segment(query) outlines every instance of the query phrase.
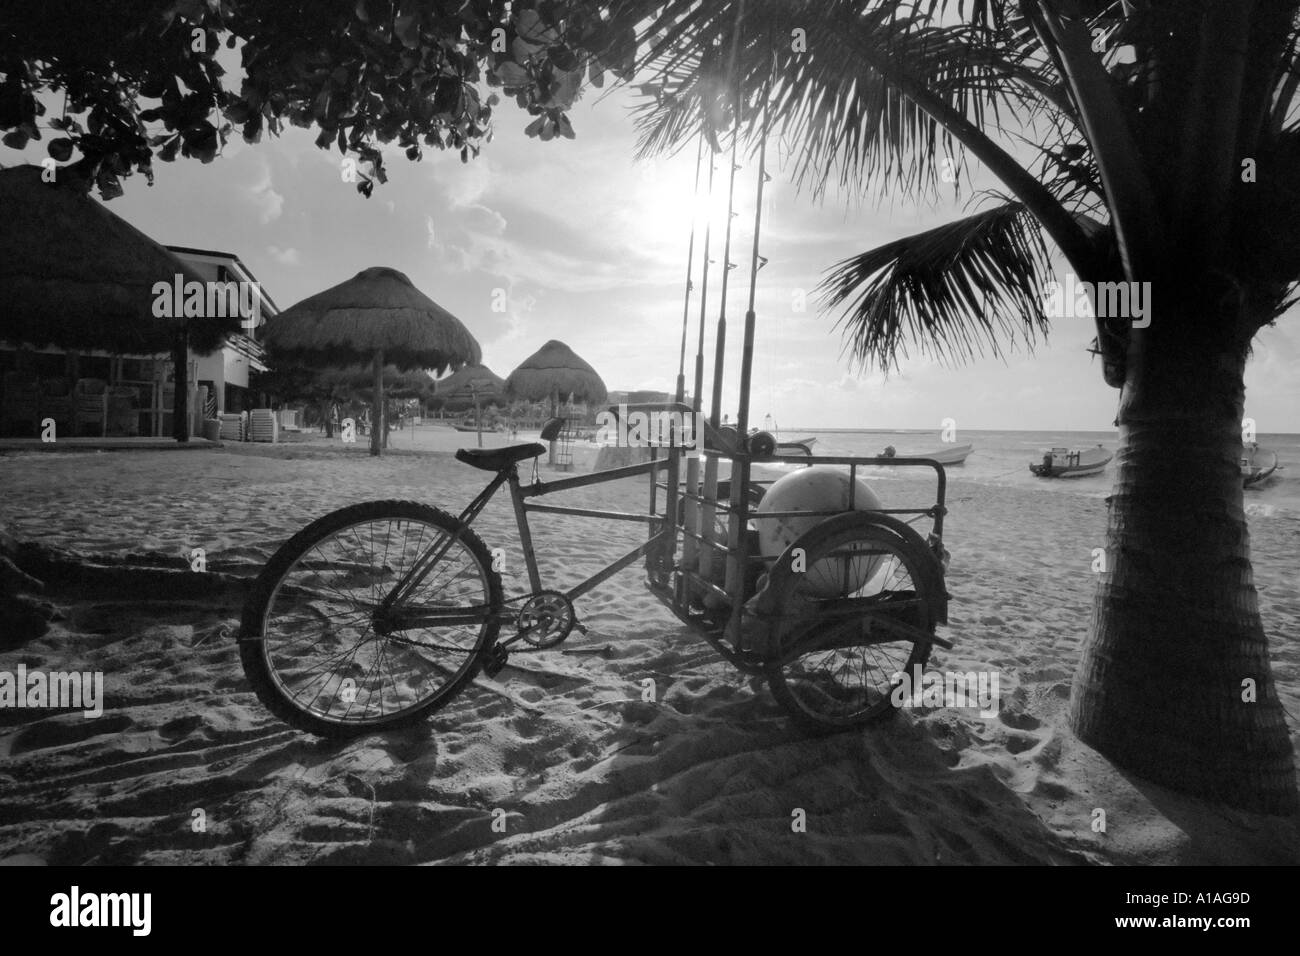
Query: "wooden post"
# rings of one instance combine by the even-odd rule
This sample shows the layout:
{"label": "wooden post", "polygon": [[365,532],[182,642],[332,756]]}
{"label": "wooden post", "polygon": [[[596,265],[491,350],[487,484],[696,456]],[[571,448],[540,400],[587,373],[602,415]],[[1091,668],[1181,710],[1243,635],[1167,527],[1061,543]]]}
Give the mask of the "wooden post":
{"label": "wooden post", "polygon": [[383,417],[383,349],[376,349],[373,361],[373,373],[372,420],[370,450],[372,456],[381,456],[382,440],[382,434],[385,429],[385,423]]}
{"label": "wooden post", "polygon": [[190,435],[188,407],[188,326],[182,326],[175,338],[172,359],[175,367],[173,405],[173,436],[177,442],[188,442]]}

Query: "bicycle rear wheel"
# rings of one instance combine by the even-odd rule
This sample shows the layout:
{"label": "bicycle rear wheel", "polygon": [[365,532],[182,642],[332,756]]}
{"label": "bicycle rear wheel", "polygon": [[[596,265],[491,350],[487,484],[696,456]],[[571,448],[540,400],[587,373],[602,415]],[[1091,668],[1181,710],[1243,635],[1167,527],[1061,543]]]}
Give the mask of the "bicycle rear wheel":
{"label": "bicycle rear wheel", "polygon": [[889,716],[895,712],[892,694],[901,673],[911,678],[928,662],[938,621],[945,618],[942,568],[913,529],[886,516],[861,514],[830,519],[797,540],[791,548],[802,548],[807,559],[802,573],[783,572],[775,584],[782,589],[781,605],[790,618],[777,655],[766,671],[772,695],[805,731],[820,734],[846,730]]}
{"label": "bicycle rear wheel", "polygon": [[[419,721],[444,705],[477,674],[498,633],[503,602],[501,583],[486,546],[468,526],[441,510],[409,501],[378,501],[342,508],[311,523],[282,546],[259,576],[244,608],[240,637],[241,662],[262,704],[288,724],[320,736],[339,737],[404,726]],[[386,611],[382,603],[422,555],[437,555],[425,577],[398,606]]]}

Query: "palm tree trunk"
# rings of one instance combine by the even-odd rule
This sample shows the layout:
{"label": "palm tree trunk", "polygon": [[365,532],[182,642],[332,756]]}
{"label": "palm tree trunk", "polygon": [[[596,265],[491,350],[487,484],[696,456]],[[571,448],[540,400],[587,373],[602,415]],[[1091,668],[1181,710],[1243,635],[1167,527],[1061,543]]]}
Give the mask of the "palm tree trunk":
{"label": "palm tree trunk", "polygon": [[370,441],[370,455],[375,456],[381,455],[382,439],[385,428],[383,417],[383,349],[377,349],[373,361],[373,368],[372,423]]}
{"label": "palm tree trunk", "polygon": [[1175,790],[1242,809],[1288,815],[1299,809],[1290,737],[1273,682],[1252,572],[1239,461],[1244,396],[1243,376],[1249,336],[1229,331],[1248,327],[1238,315],[1223,315],[1223,323],[1201,322],[1199,331],[1157,309],[1149,329],[1132,333],[1118,422],[1120,433],[1114,490],[1108,502],[1107,566],[1097,589],[1091,626],[1073,686],[1071,722],[1079,737],[1124,769]]}

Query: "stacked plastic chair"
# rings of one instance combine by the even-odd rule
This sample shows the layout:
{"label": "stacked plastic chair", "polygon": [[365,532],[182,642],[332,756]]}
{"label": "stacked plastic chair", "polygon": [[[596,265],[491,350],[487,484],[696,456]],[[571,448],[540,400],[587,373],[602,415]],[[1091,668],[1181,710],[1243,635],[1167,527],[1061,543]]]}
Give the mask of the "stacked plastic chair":
{"label": "stacked plastic chair", "polygon": [[279,424],[273,410],[268,408],[252,409],[249,416],[249,440],[256,442],[278,442],[278,432]]}
{"label": "stacked plastic chair", "polygon": [[6,433],[16,433],[29,436],[37,432],[39,425],[38,413],[39,409],[39,396],[37,377],[29,373],[12,371],[5,374],[3,398],[0,402],[0,425]]}
{"label": "stacked plastic chair", "polygon": [[139,416],[136,405],[138,394],[133,386],[110,386],[106,392],[106,423],[104,432],[107,436],[130,437],[139,435]]}
{"label": "stacked plastic chair", "polygon": [[73,432],[73,401],[70,382],[64,378],[41,379],[39,391],[39,418],[43,421],[48,418],[54,420],[56,427],[56,436],[71,436]]}
{"label": "stacked plastic chair", "polygon": [[220,436],[221,440],[241,441],[245,440],[247,417],[245,413],[223,413],[218,416],[221,423]]}
{"label": "stacked plastic chair", "polygon": [[73,393],[74,415],[74,430],[77,435],[90,435],[101,437],[106,433],[107,419],[107,382],[101,379],[79,379],[74,387]]}

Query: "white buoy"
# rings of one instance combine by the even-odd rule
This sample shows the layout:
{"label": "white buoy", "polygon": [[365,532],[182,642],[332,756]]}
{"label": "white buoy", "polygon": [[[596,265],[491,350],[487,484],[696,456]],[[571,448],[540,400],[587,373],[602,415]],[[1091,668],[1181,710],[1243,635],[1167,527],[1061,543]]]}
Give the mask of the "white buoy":
{"label": "white buoy", "polygon": [[[768,513],[795,511],[822,512],[849,512],[850,480],[848,472],[828,465],[795,470],[772,484],[757,509],[758,516]],[[845,556],[824,558],[803,571],[802,590],[813,596],[827,598],[848,596],[862,590],[880,567],[882,556]],[[807,517],[755,518],[762,555],[770,558],[779,556],[800,537],[830,515],[816,514]],[[875,510],[883,507],[880,499],[865,481],[857,478],[852,510]]]}

